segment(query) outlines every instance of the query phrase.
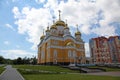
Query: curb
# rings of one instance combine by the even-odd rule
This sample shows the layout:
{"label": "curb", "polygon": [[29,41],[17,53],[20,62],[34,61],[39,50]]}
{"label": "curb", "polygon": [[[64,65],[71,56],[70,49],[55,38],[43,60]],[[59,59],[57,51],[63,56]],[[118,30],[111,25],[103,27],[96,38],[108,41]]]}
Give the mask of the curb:
{"label": "curb", "polygon": [[18,70],[15,68],[14,68],[18,74],[22,79],[23,80],[25,80]]}
{"label": "curb", "polygon": [[5,69],[0,75],[0,77],[8,70]]}

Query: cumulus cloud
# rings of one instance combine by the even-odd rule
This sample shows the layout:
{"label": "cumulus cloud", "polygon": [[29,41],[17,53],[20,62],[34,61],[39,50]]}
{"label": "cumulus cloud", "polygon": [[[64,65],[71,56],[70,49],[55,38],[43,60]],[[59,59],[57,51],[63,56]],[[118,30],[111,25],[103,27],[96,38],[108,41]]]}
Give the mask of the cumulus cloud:
{"label": "cumulus cloud", "polygon": [[103,26],[95,28],[91,31],[94,31],[92,32],[98,35],[109,37],[109,36],[113,36],[117,33],[115,33],[116,28],[113,26]]}
{"label": "cumulus cloud", "polygon": [[99,21],[100,27],[94,28],[93,27],[92,32],[96,34],[102,36],[100,35],[105,36],[109,36],[116,35],[115,30],[116,32],[117,27],[109,24],[116,22],[120,23],[120,14],[119,16],[120,12],[120,9],[119,11],[120,7],[120,1],[118,0],[108,0],[110,1],[106,0],[107,1],[101,0],[97,0],[96,3],[96,7],[98,7],[101,11],[102,9],[103,19]]}
{"label": "cumulus cloud", "polygon": [[22,58],[26,56],[27,57],[32,57],[34,53],[29,52],[24,50],[0,50],[1,55],[3,56],[3,54],[5,58],[15,59],[19,57],[23,57]]}
{"label": "cumulus cloud", "polygon": [[44,0],[35,0],[38,4],[43,3],[46,1]]}
{"label": "cumulus cloud", "polygon": [[[21,34],[26,34],[28,35],[27,40],[35,45],[32,46],[32,48],[35,48],[39,42],[40,41],[39,38],[42,34],[43,27],[44,28],[46,28],[48,23],[52,22],[52,18],[53,14],[58,20],[58,10],[60,10],[62,11],[61,15],[62,19],[63,20],[67,19],[69,26],[76,27],[75,25],[77,24],[82,25],[79,30],[84,34],[88,35],[93,33],[99,36],[109,36],[114,35],[117,33],[115,32],[116,30],[118,28],[113,25],[110,25],[111,23],[118,22],[120,23],[120,1],[118,0],[70,0],[66,1],[62,0],[58,2],[57,0],[47,0],[46,4],[45,2],[44,5],[44,6],[38,9],[34,8],[27,7],[23,7],[23,8],[21,11],[18,7],[14,7],[13,10],[15,20],[16,18],[15,24],[19,25],[18,26],[18,32]],[[44,2],[44,0],[35,0],[38,2]],[[96,24],[97,26],[95,27],[91,25]],[[102,15],[99,14],[100,10],[102,14]]]}
{"label": "cumulus cloud", "polygon": [[51,18],[53,18],[49,15],[51,15],[48,9],[41,8],[39,9],[32,8],[26,7],[24,7],[20,13],[19,9],[16,7],[13,8],[14,17],[17,19],[15,23],[16,24],[18,25],[18,32],[21,34],[27,34],[28,36],[26,39],[30,42],[34,44],[32,48],[33,49],[35,49],[40,41],[40,36],[42,35],[43,29],[47,27],[48,22],[51,22]]}
{"label": "cumulus cloud", "polygon": [[14,31],[16,30],[9,24],[5,24],[5,27],[12,29]]}

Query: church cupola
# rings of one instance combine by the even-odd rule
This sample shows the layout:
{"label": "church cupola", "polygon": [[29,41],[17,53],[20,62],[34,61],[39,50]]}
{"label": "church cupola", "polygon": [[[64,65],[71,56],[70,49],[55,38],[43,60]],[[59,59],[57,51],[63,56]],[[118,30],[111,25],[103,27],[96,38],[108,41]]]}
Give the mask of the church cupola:
{"label": "church cupola", "polygon": [[69,35],[70,35],[69,28],[67,23],[67,19],[66,22],[66,24],[64,28],[64,36]]}
{"label": "church cupola", "polygon": [[55,24],[57,28],[57,32],[58,36],[62,37],[64,34],[64,27],[66,26],[65,22],[61,20],[61,14],[60,16],[61,11],[59,9],[59,19]]}
{"label": "church cupola", "polygon": [[52,35],[56,35],[57,29],[54,21],[53,19],[53,24],[50,28],[50,34]]}
{"label": "church cupola", "polygon": [[43,29],[43,34],[40,38],[40,40],[43,40],[45,38],[44,31]]}
{"label": "church cupola", "polygon": [[60,16],[61,11],[59,9],[59,19],[56,23],[55,22],[56,26],[61,26],[65,27],[65,25],[66,25],[64,21],[61,20],[61,14]]}
{"label": "church cupola", "polygon": [[82,41],[81,40],[81,33],[78,28],[78,24],[77,26],[77,31],[75,32],[75,36],[76,40]]}
{"label": "church cupola", "polygon": [[49,23],[46,31],[46,36],[48,37],[50,34]]}
{"label": "church cupola", "polygon": [[67,19],[66,22],[64,29],[69,29],[67,22]]}

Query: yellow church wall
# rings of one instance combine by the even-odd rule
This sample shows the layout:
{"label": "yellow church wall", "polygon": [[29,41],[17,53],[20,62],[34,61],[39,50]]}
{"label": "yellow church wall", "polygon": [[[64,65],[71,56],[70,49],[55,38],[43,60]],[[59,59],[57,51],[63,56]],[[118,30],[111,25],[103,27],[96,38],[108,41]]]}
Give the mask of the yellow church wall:
{"label": "yellow church wall", "polygon": [[[51,48],[47,49],[47,44],[45,44],[47,43],[43,44],[41,49],[45,52],[45,57],[43,59],[39,58],[42,60],[37,61],[40,63],[53,62],[54,60],[54,50],[58,51],[57,52],[57,62],[69,62],[74,63],[75,62],[74,58],[70,58],[72,59],[68,58],[68,50],[71,50],[72,52],[75,51],[76,52],[76,56],[85,56],[84,52],[77,51],[74,49],[64,49],[64,50],[56,48]],[[39,56],[40,57],[41,56],[40,52],[39,53],[38,57]],[[48,54],[50,54],[50,58],[48,58]],[[67,42],[66,40],[66,43],[70,41],[69,39]],[[41,51],[40,49],[37,51]],[[62,45],[62,40],[61,43]]]}
{"label": "yellow church wall", "polygon": [[[75,58],[69,58],[68,56],[68,52],[70,49],[73,53],[74,50],[76,52],[76,56],[79,56],[77,57],[81,56],[85,57],[85,53],[83,52],[77,51],[76,49],[72,48],[65,49],[57,48],[49,48],[51,47],[48,48],[49,45],[54,46],[59,46],[64,47],[68,46],[66,45],[69,41],[70,42],[74,43],[75,42],[70,39],[68,39],[64,41],[58,40],[50,40],[41,45],[41,48],[38,49],[38,54],[39,60],[38,58],[38,63],[45,63],[54,62],[55,61],[54,54],[54,50],[58,51],[57,52],[57,62],[64,63],[65,61],[65,63],[69,62],[67,63],[72,62],[70,63],[78,62],[79,64],[79,61]],[[84,49],[84,45],[80,44],[82,45],[79,44],[75,44],[75,47],[78,49],[82,48],[80,47],[83,46]],[[42,59],[41,56],[41,52],[40,54],[41,49],[44,53],[45,55]]]}
{"label": "yellow church wall", "polygon": [[68,62],[69,61],[68,58],[68,50],[66,49],[63,51],[66,52],[62,55],[64,55],[64,62]]}
{"label": "yellow church wall", "polygon": [[[69,62],[74,63],[78,61],[77,58],[81,57],[79,56],[85,57],[85,51],[79,51],[82,50],[86,49],[84,47],[84,43],[81,38],[81,34],[79,30],[78,29],[77,27],[77,32],[75,32],[75,36],[71,37],[72,36],[70,31],[69,28],[69,26],[65,25],[68,23],[63,22],[65,21],[60,20],[60,10],[59,12],[59,19],[58,21],[54,21],[56,22],[52,24],[50,28],[48,27],[47,26],[46,35],[42,34],[44,35],[40,37],[41,41],[38,48],[38,63],[42,64],[47,63],[57,63],[55,62],[62,63],[68,63],[69,65]],[[74,53],[77,55],[72,54]],[[68,29],[68,30],[66,30],[64,29]],[[67,37],[65,36],[66,34],[67,36]],[[68,54],[69,51],[69,56]],[[84,59],[83,62],[85,61]],[[63,31],[65,30],[65,32]],[[68,34],[69,33],[71,34]],[[80,44],[81,43],[83,44]]]}
{"label": "yellow church wall", "polygon": [[38,48],[38,60],[37,58],[38,62],[39,65],[40,62],[40,58],[41,60],[40,55],[41,57],[40,52],[40,48]]}
{"label": "yellow church wall", "polygon": [[76,43],[76,48],[80,48],[81,45],[77,44]]}
{"label": "yellow church wall", "polygon": [[[45,52],[44,53],[44,57],[41,57],[41,63],[45,63],[46,59],[45,61],[46,55],[45,51],[46,53],[45,43],[44,43],[41,48],[41,51]],[[41,54],[42,54],[42,53],[41,52]]]}

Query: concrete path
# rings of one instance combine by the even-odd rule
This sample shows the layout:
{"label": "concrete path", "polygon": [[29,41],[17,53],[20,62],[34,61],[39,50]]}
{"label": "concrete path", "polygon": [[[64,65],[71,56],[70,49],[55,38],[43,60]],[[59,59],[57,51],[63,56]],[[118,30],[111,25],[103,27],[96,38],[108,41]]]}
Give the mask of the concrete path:
{"label": "concrete path", "polygon": [[98,75],[111,76],[116,76],[120,77],[120,71],[116,71],[118,72],[104,72],[92,73],[88,73],[86,74],[93,75]]}
{"label": "concrete path", "polygon": [[24,79],[20,73],[14,68],[13,69],[11,65],[9,65],[5,67],[6,69],[0,76],[0,80],[24,80]]}

